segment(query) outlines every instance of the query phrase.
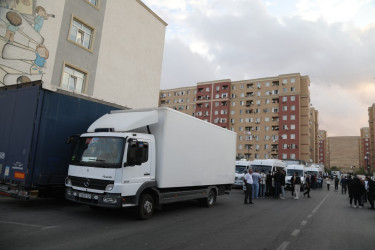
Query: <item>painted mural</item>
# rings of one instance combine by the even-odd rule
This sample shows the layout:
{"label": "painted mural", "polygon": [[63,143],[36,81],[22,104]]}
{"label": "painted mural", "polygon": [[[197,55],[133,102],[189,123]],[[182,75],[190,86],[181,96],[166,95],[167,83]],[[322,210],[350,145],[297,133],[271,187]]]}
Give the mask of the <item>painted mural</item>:
{"label": "painted mural", "polygon": [[49,56],[49,51],[44,42],[44,38],[41,34],[44,22],[48,22],[56,16],[52,14],[49,14],[43,6],[38,5],[37,0],[0,0],[0,87],[22,83],[31,81],[42,80],[46,69]]}

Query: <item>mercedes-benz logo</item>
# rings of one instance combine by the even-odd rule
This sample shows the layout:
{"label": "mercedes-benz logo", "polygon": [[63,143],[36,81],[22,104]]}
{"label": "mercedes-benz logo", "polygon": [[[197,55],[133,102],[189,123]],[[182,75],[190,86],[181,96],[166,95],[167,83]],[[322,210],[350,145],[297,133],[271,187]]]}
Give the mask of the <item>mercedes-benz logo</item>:
{"label": "mercedes-benz logo", "polygon": [[90,185],[90,180],[88,178],[83,182],[85,183],[83,183],[86,188],[88,188]]}

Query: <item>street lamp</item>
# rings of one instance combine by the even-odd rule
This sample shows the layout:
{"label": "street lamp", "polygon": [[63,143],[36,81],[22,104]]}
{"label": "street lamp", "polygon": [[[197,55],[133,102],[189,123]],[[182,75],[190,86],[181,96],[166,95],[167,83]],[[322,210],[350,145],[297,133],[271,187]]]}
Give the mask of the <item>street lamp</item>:
{"label": "street lamp", "polygon": [[367,174],[370,174],[369,161],[369,154],[371,153],[367,152],[366,151],[366,156],[363,158],[366,160],[366,164]]}

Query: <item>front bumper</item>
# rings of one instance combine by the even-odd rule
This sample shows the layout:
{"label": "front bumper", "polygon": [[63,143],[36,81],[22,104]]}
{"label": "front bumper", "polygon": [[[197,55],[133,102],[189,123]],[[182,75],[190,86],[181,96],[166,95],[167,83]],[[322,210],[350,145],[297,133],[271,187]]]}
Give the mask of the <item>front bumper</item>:
{"label": "front bumper", "polygon": [[66,199],[71,201],[89,205],[104,207],[113,208],[118,208],[123,207],[123,204],[125,200],[123,200],[120,194],[99,194],[81,191],[74,190],[71,188],[67,188],[66,191],[65,195]]}

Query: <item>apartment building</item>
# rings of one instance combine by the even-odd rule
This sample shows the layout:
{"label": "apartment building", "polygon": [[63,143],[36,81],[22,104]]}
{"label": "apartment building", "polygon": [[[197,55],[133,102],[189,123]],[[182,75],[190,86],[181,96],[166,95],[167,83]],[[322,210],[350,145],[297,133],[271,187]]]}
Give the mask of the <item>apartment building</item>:
{"label": "apartment building", "polygon": [[[169,107],[194,116],[200,119],[237,132],[237,157],[251,160],[264,158],[287,159],[298,159],[306,161],[311,160],[311,142],[310,109],[310,96],[309,89],[310,81],[308,76],[302,76],[297,73],[265,78],[237,81],[232,82],[228,79],[198,83],[197,86],[176,89],[162,90],[160,94],[160,105]],[[176,92],[185,93],[185,100],[181,102],[182,96],[175,97]],[[196,92],[195,101],[191,102],[194,87]],[[186,106],[188,97],[190,101],[188,110]],[[195,104],[195,109],[193,113],[191,109]]]}
{"label": "apartment building", "polygon": [[310,118],[309,122],[310,128],[310,151],[311,157],[310,162],[317,163],[319,162],[319,144],[318,135],[319,137],[318,129],[319,131],[318,115],[319,113],[315,108],[311,107],[310,110]]}
{"label": "apartment building", "polygon": [[375,170],[375,104],[372,105],[372,106],[368,108],[369,123],[370,141],[370,152],[369,156],[370,164],[370,171],[372,174]]}
{"label": "apartment building", "polygon": [[329,139],[328,141],[327,131],[323,130],[318,130],[318,161],[315,162],[319,162],[317,163],[322,164],[328,169],[330,168],[330,164]]}
{"label": "apartment building", "polygon": [[366,171],[369,170],[370,164],[371,166],[370,153],[370,148],[371,144],[370,135],[370,129],[369,127],[365,127],[360,129],[359,149],[359,158],[360,168],[362,168]]}
{"label": "apartment building", "polygon": [[[130,108],[141,108],[157,106],[159,101],[160,82],[166,23],[151,10],[139,0],[61,0],[57,1],[43,0],[29,0],[25,1],[0,1],[0,19],[6,25],[0,26],[0,46],[1,50],[0,65],[0,86],[13,85],[19,83],[39,80],[43,80],[43,87],[56,91],[68,91],[118,104]],[[5,28],[10,24],[18,28],[12,31]]]}

